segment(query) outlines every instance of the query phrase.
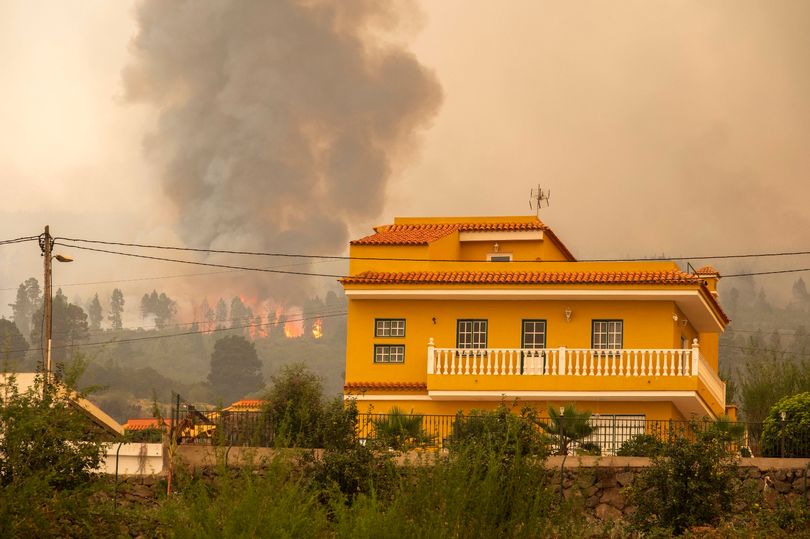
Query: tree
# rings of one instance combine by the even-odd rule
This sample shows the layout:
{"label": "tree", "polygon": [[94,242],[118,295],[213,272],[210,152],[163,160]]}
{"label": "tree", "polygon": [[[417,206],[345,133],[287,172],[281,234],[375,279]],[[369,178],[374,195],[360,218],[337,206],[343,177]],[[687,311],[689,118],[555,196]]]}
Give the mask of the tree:
{"label": "tree", "polygon": [[380,447],[401,451],[423,446],[431,442],[433,438],[422,427],[423,415],[411,413],[406,413],[396,406],[390,409],[388,413],[373,421],[375,436],[375,440]]}
{"label": "tree", "polygon": [[154,315],[154,322],[157,329],[162,330],[174,319],[177,311],[176,303],[163,292],[159,294],[154,289],[151,294],[146,294],[142,297],[140,306],[142,317],[145,318],[150,315]]}
{"label": "tree", "polygon": [[240,328],[249,324],[252,320],[252,313],[245,305],[239,296],[236,296],[232,298],[230,306],[230,322],[229,326],[232,328]]}
{"label": "tree", "polygon": [[262,365],[256,353],[255,345],[241,336],[231,335],[220,339],[215,343],[213,352],[211,356],[211,364],[208,381],[215,393],[227,402],[232,402],[248,394],[260,390],[264,385],[261,369]]}
{"label": "tree", "polygon": [[42,300],[42,296],[38,281],[34,278],[30,278],[19,285],[15,303],[9,305],[12,307],[13,319],[21,333],[25,335],[29,335],[32,329],[31,324],[31,319],[34,312],[40,307]]}
{"label": "tree", "polygon": [[730,511],[734,497],[735,465],[733,455],[726,448],[730,433],[726,427],[721,426],[701,432],[697,427],[690,429],[697,432],[694,441],[680,435],[670,440],[652,459],[651,466],[640,471],[627,491],[629,503],[636,506],[636,512],[630,517],[634,528],[645,531],[669,529],[676,535],[693,526],[715,524]]}
{"label": "tree", "polygon": [[109,321],[110,319],[112,329],[117,330],[122,329],[122,317],[125,301],[123,294],[120,289],[117,288],[113,290],[110,300],[110,310]]}
{"label": "tree", "polygon": [[552,406],[548,408],[550,422],[538,422],[541,429],[549,435],[557,447],[557,455],[567,455],[575,444],[596,433],[597,427],[590,424],[591,411],[578,412],[572,403],[563,407],[562,413]]}
{"label": "tree", "polygon": [[800,303],[807,303],[810,299],[810,295],[807,290],[804,280],[801,277],[795,281],[792,288],[792,293],[794,300]]}
{"label": "tree", "polygon": [[[90,479],[101,461],[102,440],[93,435],[86,414],[70,399],[74,394],[68,387],[60,384],[44,384],[41,375],[36,378],[33,385],[25,390],[20,389],[13,375],[0,380],[0,424],[3,429],[0,438],[0,487],[3,501],[0,505],[0,535],[8,537],[61,536],[84,535],[74,523],[83,520],[88,521],[97,519],[88,500],[94,487]],[[75,378],[69,374],[65,378],[71,383]]]}
{"label": "tree", "polygon": [[781,398],[770,410],[764,422],[761,442],[763,455],[769,457],[810,457],[810,391]]}
{"label": "tree", "polygon": [[[9,321],[4,318],[0,318],[0,355],[5,363],[23,361],[29,348],[29,344],[25,339],[14,322]],[[13,370],[7,368],[3,371]]]}
{"label": "tree", "polygon": [[269,402],[268,412],[275,427],[279,444],[301,447],[314,447],[323,414],[322,384],[319,377],[307,369],[304,364],[285,365],[279,373],[271,378],[272,384],[266,398]]}
{"label": "tree", "polygon": [[[87,315],[81,307],[69,302],[60,289],[55,295],[53,300],[52,333],[51,349],[52,353],[52,360],[57,363],[64,363],[70,356],[75,346],[78,342],[86,340],[89,336],[88,329]],[[33,324],[31,336],[31,342],[38,343],[42,342],[42,324]],[[41,307],[34,315],[33,320],[43,321],[43,308]]]}
{"label": "tree", "polygon": [[96,292],[88,307],[88,315],[90,324],[89,325],[92,330],[99,330],[101,326],[101,323],[104,319],[102,306],[99,300],[98,294]]}
{"label": "tree", "polygon": [[216,326],[218,328],[225,328],[228,317],[228,309],[224,299],[220,298],[217,303],[215,308]]}
{"label": "tree", "polygon": [[212,331],[215,326],[215,314],[209,305],[206,297],[201,304],[201,315],[202,325],[203,331],[208,332]]}

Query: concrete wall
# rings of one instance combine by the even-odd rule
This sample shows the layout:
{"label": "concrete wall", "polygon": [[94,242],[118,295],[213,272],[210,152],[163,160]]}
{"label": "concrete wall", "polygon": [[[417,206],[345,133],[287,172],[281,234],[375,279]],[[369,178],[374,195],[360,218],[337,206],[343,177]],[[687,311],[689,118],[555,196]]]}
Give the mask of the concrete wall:
{"label": "concrete wall", "polygon": [[163,445],[159,443],[110,443],[105,445],[103,458],[99,470],[102,473],[113,475],[116,473],[116,462],[119,475],[153,475],[162,474],[164,470],[164,458]]}

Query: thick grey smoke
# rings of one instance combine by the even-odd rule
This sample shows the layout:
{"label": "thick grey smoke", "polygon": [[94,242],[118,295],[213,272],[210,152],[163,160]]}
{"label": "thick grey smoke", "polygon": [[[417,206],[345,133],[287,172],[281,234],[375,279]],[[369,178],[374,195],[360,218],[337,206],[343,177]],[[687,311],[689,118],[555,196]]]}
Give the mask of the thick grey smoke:
{"label": "thick grey smoke", "polygon": [[[382,207],[393,162],[413,145],[415,132],[426,125],[441,105],[441,90],[436,77],[401,46],[380,43],[379,32],[395,26],[398,14],[391,2],[353,1],[184,1],[145,0],[135,9],[139,30],[131,45],[132,60],[124,72],[125,96],[131,102],[152,104],[160,110],[158,127],[145,139],[145,149],[178,213],[178,234],[190,245],[226,249],[257,249],[314,253],[338,253],[346,247],[348,222],[373,218]],[[267,292],[278,299],[286,285]]]}

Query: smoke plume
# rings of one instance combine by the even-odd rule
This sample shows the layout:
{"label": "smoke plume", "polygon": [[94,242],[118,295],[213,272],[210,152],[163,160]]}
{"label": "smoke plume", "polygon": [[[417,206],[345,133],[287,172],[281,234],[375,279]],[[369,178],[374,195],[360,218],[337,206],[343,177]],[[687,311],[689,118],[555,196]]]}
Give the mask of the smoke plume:
{"label": "smoke plume", "polygon": [[[159,121],[144,143],[146,155],[158,173],[166,194],[177,210],[178,233],[189,245],[223,249],[269,250],[314,253],[340,253],[348,239],[347,223],[374,218],[382,207],[393,164],[415,145],[415,134],[434,116],[442,100],[437,78],[403,47],[379,37],[407,16],[393,2],[275,0],[271,2],[233,1],[172,2],[145,0],[135,8],[139,31],[131,45],[132,60],[123,73],[126,100],[158,107]],[[274,290],[256,291],[280,299],[298,289],[282,279],[274,279]]]}

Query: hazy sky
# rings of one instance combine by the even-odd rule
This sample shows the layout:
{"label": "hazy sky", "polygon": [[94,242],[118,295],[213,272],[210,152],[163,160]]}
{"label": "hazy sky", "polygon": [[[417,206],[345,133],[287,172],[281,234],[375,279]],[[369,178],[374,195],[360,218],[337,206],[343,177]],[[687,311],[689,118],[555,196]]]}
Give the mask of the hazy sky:
{"label": "hazy sky", "polygon": [[[394,140],[407,148],[386,161],[391,173],[375,206],[351,218],[349,237],[364,234],[370,225],[390,222],[394,215],[433,215],[526,214],[529,189],[538,183],[552,191],[551,204],[540,215],[580,258],[724,253],[809,249],[810,147],[810,3],[802,1],[671,1],[573,2],[444,0],[396,4],[385,20],[369,20],[368,42],[410,51],[441,88],[441,100],[423,111],[410,136]],[[0,239],[38,233],[48,223],[57,235],[133,241],[184,243],[184,209],[164,193],[161,163],[144,153],[144,139],[162,125],[157,98],[136,103],[127,98],[121,73],[135,58],[130,47],[139,29],[134,5],[103,0],[70,3],[30,0],[0,0],[0,126]],[[76,251],[76,263],[56,267],[55,283],[77,283],[195,273],[207,270],[157,263],[136,265],[119,258]],[[41,274],[38,248],[31,243],[0,249],[0,313],[8,314],[14,288],[26,277]],[[170,290],[182,279],[124,282],[132,306],[146,287]],[[750,263],[746,267],[761,269],[810,266],[807,257]],[[196,33],[191,22],[182,36],[191,49],[212,21],[201,18]],[[65,287],[68,298],[96,291],[107,293],[115,284]],[[303,208],[299,199],[291,210],[324,217],[331,209],[322,202]],[[217,288],[219,276],[187,278],[194,287]],[[741,266],[717,262],[722,272]],[[339,266],[323,264],[318,269],[337,271]],[[270,84],[266,92],[283,105]]]}

